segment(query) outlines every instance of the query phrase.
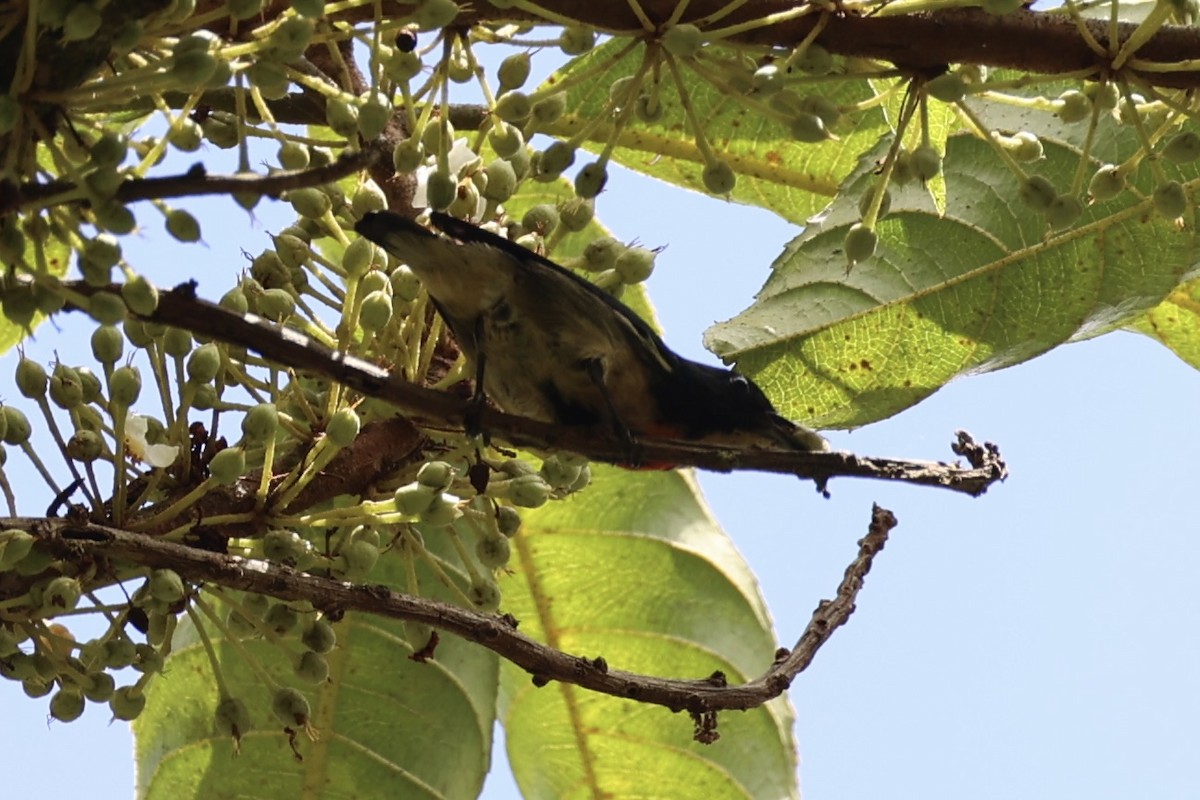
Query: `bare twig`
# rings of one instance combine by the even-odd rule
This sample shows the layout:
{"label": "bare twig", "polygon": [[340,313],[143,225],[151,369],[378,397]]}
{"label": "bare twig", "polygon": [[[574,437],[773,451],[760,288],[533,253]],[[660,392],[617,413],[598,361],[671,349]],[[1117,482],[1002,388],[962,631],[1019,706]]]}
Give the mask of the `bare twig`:
{"label": "bare twig", "polygon": [[729,685],[721,672],[699,680],[666,679],[610,669],[605,659],[581,657],[560,652],[519,632],[509,618],[481,613],[439,601],[395,592],[384,586],[355,585],[302,573],[278,564],[219,553],[109,527],[65,519],[23,518],[0,519],[0,527],[26,530],[38,538],[56,557],[99,566],[115,561],[157,568],[171,568],[191,581],[204,581],[287,600],[306,600],[327,613],[357,611],[427,624],[481,645],[529,672],[538,686],[555,680],[614,696],[690,712],[697,721],[697,737],[716,739],[714,711],[755,708],[783,693],[812,660],[816,652],[854,610],[857,594],[876,554],[882,549],[896,518],[889,512],[876,506],[868,534],[859,542],[859,554],[849,567],[833,601],[821,601],[806,629],[790,653],[784,649],[763,675],[742,685]]}
{"label": "bare twig", "polygon": [[[126,203],[141,200],[219,194],[232,195],[245,193],[276,196],[286,191],[334,182],[368,167],[379,156],[376,150],[363,150],[345,153],[331,164],[300,170],[282,171],[267,175],[246,174],[230,175],[209,175],[199,163],[184,174],[127,180],[118,187],[113,199]],[[19,188],[19,201],[35,201],[71,191],[76,186],[68,182],[57,181],[48,183],[26,183]]]}

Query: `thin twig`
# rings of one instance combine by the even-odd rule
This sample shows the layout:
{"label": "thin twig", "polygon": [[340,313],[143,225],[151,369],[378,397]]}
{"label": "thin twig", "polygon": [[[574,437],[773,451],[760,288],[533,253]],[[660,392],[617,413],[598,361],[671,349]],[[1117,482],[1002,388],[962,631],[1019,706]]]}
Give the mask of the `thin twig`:
{"label": "thin twig", "polygon": [[587,658],[560,652],[517,631],[513,618],[481,613],[435,600],[399,593],[380,585],[355,585],[303,573],[278,564],[214,552],[114,528],[67,519],[23,518],[0,519],[0,527],[26,530],[38,538],[57,557],[102,566],[113,561],[174,570],[191,581],[205,581],[290,601],[306,600],[325,613],[356,611],[427,624],[485,647],[529,672],[536,686],[559,680],[605,694],[688,712],[702,720],[696,735],[715,738],[715,711],[752,709],[780,695],[812,660],[816,652],[851,615],[864,578],[896,521],[890,511],[875,507],[869,532],[859,543],[859,554],[847,569],[834,600],[820,602],[807,628],[791,651],[783,650],[763,675],[744,684],[729,685],[721,672],[699,680],[668,679],[610,669],[605,658]]}

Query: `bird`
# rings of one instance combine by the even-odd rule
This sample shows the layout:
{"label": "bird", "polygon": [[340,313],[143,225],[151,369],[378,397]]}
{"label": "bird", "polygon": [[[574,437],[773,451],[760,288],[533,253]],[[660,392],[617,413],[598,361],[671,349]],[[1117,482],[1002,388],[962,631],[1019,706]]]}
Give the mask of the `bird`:
{"label": "bird", "polygon": [[677,440],[730,448],[759,448],[822,452],[830,447],[819,433],[782,417],[756,383],[734,370],[689,360],[675,353],[640,316],[607,292],[552,261],[504,237],[441,212],[430,212],[429,220],[444,236],[392,211],[367,212],[356,224],[355,231],[401,261],[417,275],[475,373],[477,395],[481,392],[505,412],[556,425],[603,430],[631,443],[644,439]]}

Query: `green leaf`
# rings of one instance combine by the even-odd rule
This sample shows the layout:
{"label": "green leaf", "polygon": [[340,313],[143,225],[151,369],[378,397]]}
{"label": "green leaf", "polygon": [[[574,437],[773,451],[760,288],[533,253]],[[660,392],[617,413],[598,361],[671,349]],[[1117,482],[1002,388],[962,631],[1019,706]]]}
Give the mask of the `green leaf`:
{"label": "green leaf", "polygon": [[[572,654],[605,658],[611,668],[671,677],[703,678],[720,669],[733,684],[758,676],[771,663],[776,646],[768,617],[751,572],[704,506],[690,472],[636,473],[592,464],[593,482],[584,493],[524,514],[524,524],[514,543],[513,574],[502,581],[504,608],[521,620],[521,631]],[[692,721],[685,715],[556,683],[537,689],[523,671],[506,665],[502,670],[501,710],[512,768],[526,798],[557,798],[582,792],[613,797],[748,798],[797,796],[795,744],[791,733],[792,713],[784,698],[752,711],[719,714],[720,743],[706,746],[692,741]]]}
{"label": "green leaf", "polygon": [[[271,691],[251,668],[242,651],[205,623],[218,657],[225,685],[248,706],[253,727],[244,734],[236,759],[232,737],[216,734],[213,714],[221,700],[209,660],[192,626],[181,625],[164,673],[150,684],[147,708],[134,724],[139,798],[173,798],[183,795],[209,798],[327,796],[434,798],[477,796],[489,766],[498,676],[497,658],[489,651],[452,636],[442,636],[433,660],[420,664],[409,658],[414,649],[404,623],[352,611],[334,626],[339,641],[328,657],[331,679],[317,687],[302,685],[292,673],[292,662],[303,650],[294,633],[277,646],[257,638],[243,643],[277,683],[302,690],[311,704],[315,740],[296,730],[295,746],[303,761],[295,760],[286,731],[270,710]],[[396,551],[386,551],[370,578],[404,590],[404,564]],[[422,592],[449,598],[430,574],[423,571]],[[444,533],[425,531],[426,546],[437,549],[446,548]]]}
{"label": "green leaf", "polygon": [[[737,202],[767,208],[787,219],[801,223],[824,206],[859,159],[859,154],[873,146],[890,128],[879,107],[844,117],[832,130],[837,138],[814,144],[797,141],[764,98],[731,89],[730,81],[747,79],[751,71],[734,52],[714,45],[703,49],[702,73],[684,62],[680,67],[681,78],[713,154],[729,162],[739,178],[731,196]],[[612,159],[631,169],[667,182],[703,192],[701,177],[704,161],[668,68],[662,66],[659,96],[665,113],[652,124],[633,119],[617,136]],[[539,91],[567,82],[567,114],[543,132],[567,139],[601,119],[587,137],[592,142],[605,143],[614,136],[613,116],[605,111],[610,88],[615,80],[637,73],[644,49],[638,46],[613,66],[588,75],[616,54],[624,43],[615,39],[574,60],[552,76]],[[794,85],[797,95],[818,95],[840,107],[871,99],[873,91],[866,81],[827,77]]]}
{"label": "green leaf", "polygon": [[1130,329],[1140,332],[1157,340],[1169,348],[1191,366],[1200,369],[1200,279],[1194,279],[1182,285],[1168,296],[1163,302],[1129,325]]}
{"label": "green leaf", "polygon": [[[1048,235],[1044,221],[1017,199],[1018,183],[984,142],[967,134],[949,138],[945,164],[948,204],[945,217],[939,216],[924,191],[907,186],[893,201],[893,212],[878,224],[878,255],[848,272],[840,248],[847,229],[857,218],[857,200],[871,177],[863,167],[825,217],[788,246],[751,309],[706,331],[705,345],[754,378],[776,401],[782,413],[827,427],[852,427],[890,416],[928,396],[956,376],[1010,366],[1040,354],[1064,342],[1105,332],[1158,305],[1196,265],[1195,227],[1191,220],[1182,226],[1155,213],[1149,196],[1156,184],[1146,168],[1136,174],[1132,190],[1088,208],[1074,229]],[[1043,137],[1046,156],[1036,170],[1066,192],[1080,159],[1074,142]],[[1112,135],[1100,146],[1103,159],[1116,161],[1129,140]],[[1194,192],[1197,173],[1168,166],[1168,177],[1193,182],[1186,187]]]}

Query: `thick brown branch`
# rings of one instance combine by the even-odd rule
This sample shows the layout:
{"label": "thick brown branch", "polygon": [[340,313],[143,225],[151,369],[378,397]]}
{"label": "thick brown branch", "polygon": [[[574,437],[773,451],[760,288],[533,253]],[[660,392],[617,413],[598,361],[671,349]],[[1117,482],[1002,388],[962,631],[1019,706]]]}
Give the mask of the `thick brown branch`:
{"label": "thick brown branch", "polygon": [[[380,156],[374,149],[346,153],[330,164],[301,170],[285,171],[269,174],[208,175],[200,164],[183,174],[159,177],[127,180],[120,185],[113,197],[118,201],[126,203],[141,200],[219,194],[227,195],[252,194],[275,196],[289,190],[322,185],[342,179],[367,167]],[[20,199],[24,201],[36,201],[69,192],[75,185],[67,182],[52,182],[43,184],[31,183],[20,186]]]}
{"label": "thick brown branch", "polygon": [[[1106,72],[1108,59],[1093,52],[1080,36],[1075,23],[1064,13],[1022,11],[998,17],[975,7],[934,12],[891,16],[832,16],[816,41],[834,54],[881,59],[906,68],[926,70],[957,63],[978,64],[1053,75],[1094,67],[1097,77]],[[602,29],[632,31],[641,28],[627,3],[598,3],[593,0],[545,0],[542,5],[556,13]],[[1192,61],[1200,50],[1200,28],[1193,26],[1165,26],[1138,50],[1138,59],[1160,63]],[[802,42],[821,16],[812,15],[750,29],[728,37],[730,42],[791,48]],[[744,5],[718,22],[717,27],[731,26],[795,8],[793,0],[762,0]],[[1200,71],[1194,68],[1172,72],[1147,72],[1129,70],[1151,85],[1182,88],[1200,86]],[[464,17],[473,23],[501,19],[538,20],[533,14],[511,11],[499,12],[485,3],[478,3]],[[692,0],[683,21],[699,20],[727,5],[727,0]],[[667,20],[679,0],[641,0],[641,6],[652,21]],[[1093,18],[1085,23],[1094,38],[1103,45],[1108,44],[1108,22]],[[1116,26],[1118,43],[1128,39],[1137,25],[1123,22]],[[392,12],[400,12],[400,5],[393,2],[383,5]]]}
{"label": "thick brown branch", "polygon": [[[1007,468],[993,445],[982,446],[991,456],[968,468],[947,463],[861,457],[848,452],[814,453],[785,450],[738,450],[677,441],[641,440],[631,453],[630,443],[580,428],[562,427],[485,409],[480,420],[490,434],[516,447],[571,451],[608,463],[628,464],[634,461],[691,466],[714,471],[752,470],[788,474],[814,480],[822,490],[831,477],[862,477],[946,488],[978,497],[994,483],[1007,477]],[[158,309],[148,319],[178,327],[233,345],[248,348],[277,363],[324,376],[366,395],[389,402],[417,416],[421,424],[445,430],[461,430],[470,408],[467,400],[415,385],[369,362],[332,350],[288,328],[276,326],[252,314],[240,315],[195,297],[191,284],[160,294]],[[70,287],[84,295],[96,291],[79,281]]]}
{"label": "thick brown branch", "polygon": [[127,531],[63,519],[21,518],[0,519],[0,527],[27,530],[45,544],[56,557],[94,564],[117,561],[155,568],[171,568],[190,581],[203,581],[292,601],[306,600],[322,611],[357,611],[424,623],[481,645],[529,672],[538,685],[557,680],[609,695],[706,715],[718,710],[754,708],[780,695],[811,661],[816,651],[852,613],[857,595],[875,554],[883,548],[889,530],[896,524],[891,512],[876,507],[868,535],[859,544],[859,555],[848,568],[834,601],[823,601],[791,653],[784,652],[761,677],[741,685],[727,686],[722,674],[699,680],[666,679],[609,669],[603,658],[592,659],[563,653],[522,634],[502,616],[484,614],[442,602],[395,592],[384,586],[353,585],[302,573],[273,563],[211,552]]}

